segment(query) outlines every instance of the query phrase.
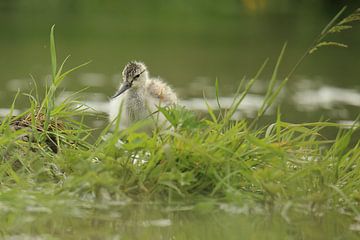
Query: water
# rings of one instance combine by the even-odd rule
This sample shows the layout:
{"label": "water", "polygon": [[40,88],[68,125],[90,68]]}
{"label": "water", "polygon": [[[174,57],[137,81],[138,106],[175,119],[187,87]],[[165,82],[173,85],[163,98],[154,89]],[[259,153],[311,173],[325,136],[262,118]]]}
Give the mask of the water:
{"label": "water", "polygon": [[[2,231],[6,231],[2,239],[128,239],[357,239],[359,231],[359,222],[338,213],[330,213],[309,217],[308,213],[299,213],[295,211],[284,211],[280,214],[268,214],[260,207],[245,205],[235,205],[211,202],[200,202],[193,204],[175,203],[164,205],[157,203],[141,203],[122,201],[95,204],[84,202],[76,205],[72,202],[63,201],[59,204],[44,206],[37,202],[32,206],[27,206],[21,213],[10,210],[1,216],[10,220],[2,223]],[[1,204],[2,209],[5,209],[5,204]]]}
{"label": "water", "polygon": [[[191,1],[109,1],[105,2],[84,0],[51,1],[46,3],[35,0],[0,1],[0,111],[0,116],[7,115],[17,91],[30,92],[36,83],[41,94],[49,78],[50,68],[49,45],[49,33],[51,25],[56,24],[56,36],[58,61],[71,54],[67,67],[75,66],[92,59],[91,64],[81,69],[65,80],[57,101],[61,101],[68,95],[85,87],[89,87],[83,94],[82,101],[100,113],[106,112],[108,99],[119,85],[121,69],[130,60],[142,60],[147,64],[152,75],[162,77],[173,86],[185,106],[196,111],[206,111],[206,106],[202,98],[204,92],[212,106],[216,107],[214,81],[219,78],[221,106],[228,107],[241,78],[253,76],[265,58],[270,57],[270,64],[239,108],[234,118],[254,117],[262,101],[273,65],[284,42],[289,43],[280,72],[280,76],[285,76],[314,38],[341,7],[336,1],[227,1],[210,2],[205,0]],[[51,239],[264,239],[355,239],[359,231],[359,221],[349,218],[344,214],[333,212],[322,217],[304,214],[272,215],[256,208],[251,212],[243,206],[211,205],[206,204],[170,205],[123,203],[119,205],[86,203],[80,206],[64,200],[51,200],[42,205],[22,200],[24,207],[8,205],[0,201],[0,213],[2,217],[0,236],[5,239]],[[357,25],[350,31],[334,38],[349,45],[349,49],[325,48],[308,58],[298,70],[279,98],[283,119],[293,122],[316,121],[321,117],[350,125],[360,112],[360,44],[360,29]],[[18,114],[29,105],[27,97],[21,94],[16,101],[14,114]],[[91,123],[100,129],[107,123],[100,119]],[[276,108],[267,111],[267,118],[273,122]],[[356,1],[346,1],[352,10],[357,5]],[[264,3],[252,5],[251,2]]]}

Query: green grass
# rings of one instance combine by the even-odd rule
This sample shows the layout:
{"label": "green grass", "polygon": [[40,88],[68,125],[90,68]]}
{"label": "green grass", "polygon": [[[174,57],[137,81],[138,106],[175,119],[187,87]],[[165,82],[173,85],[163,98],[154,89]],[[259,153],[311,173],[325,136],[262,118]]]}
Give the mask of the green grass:
{"label": "green grass", "polygon": [[[225,110],[208,108],[208,117],[200,119],[193,113],[181,107],[159,109],[173,125],[171,129],[155,132],[151,135],[139,132],[141,122],[123,131],[111,132],[109,124],[93,142],[95,130],[88,127],[83,123],[89,115],[78,103],[78,93],[58,105],[54,104],[57,88],[70,73],[83,65],[63,72],[67,58],[59,67],[57,63],[53,27],[50,36],[52,71],[52,82],[41,101],[35,90],[29,94],[29,108],[21,115],[14,117],[10,114],[0,123],[0,224],[4,227],[0,234],[19,233],[23,225],[16,224],[23,212],[31,206],[35,207],[34,214],[49,213],[60,220],[68,217],[91,218],[96,210],[104,220],[110,217],[111,210],[100,208],[99,204],[111,204],[131,202],[149,202],[170,205],[174,203],[193,204],[201,212],[211,211],[222,202],[262,209],[262,214],[275,214],[287,224],[298,215],[320,218],[340,211],[347,220],[341,231],[348,231],[351,221],[360,215],[360,141],[355,136],[360,128],[356,126],[348,126],[322,121],[310,123],[294,124],[282,121],[279,109],[273,124],[259,127],[259,121],[268,108],[274,104],[276,98],[303,59],[320,47],[333,44],[321,44],[326,35],[349,28],[341,26],[359,18],[359,10],[345,20],[338,21],[339,15],[334,18],[287,76],[281,79],[278,73],[286,46],[282,50],[273,71],[264,103],[255,119],[232,120],[233,114],[267,64],[267,60],[251,80],[242,81],[230,109]],[[322,135],[325,128],[332,128],[338,131],[336,138],[328,139]],[[39,217],[38,223],[44,227],[49,219],[45,217],[43,223]],[[85,227],[78,222],[70,220],[70,225]]]}

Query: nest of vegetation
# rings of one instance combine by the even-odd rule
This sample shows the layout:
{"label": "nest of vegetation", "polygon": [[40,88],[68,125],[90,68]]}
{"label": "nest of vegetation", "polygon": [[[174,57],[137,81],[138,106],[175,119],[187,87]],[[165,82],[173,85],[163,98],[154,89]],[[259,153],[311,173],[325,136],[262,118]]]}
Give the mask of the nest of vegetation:
{"label": "nest of vegetation", "polygon": [[18,137],[25,142],[40,143],[40,145],[46,145],[53,153],[57,153],[59,149],[60,138],[58,137],[64,134],[66,129],[64,122],[58,119],[51,119],[47,124],[47,119],[45,114],[38,111],[35,115],[30,113],[20,118],[14,117],[11,120],[9,125],[11,130],[16,131],[22,130],[25,132]]}

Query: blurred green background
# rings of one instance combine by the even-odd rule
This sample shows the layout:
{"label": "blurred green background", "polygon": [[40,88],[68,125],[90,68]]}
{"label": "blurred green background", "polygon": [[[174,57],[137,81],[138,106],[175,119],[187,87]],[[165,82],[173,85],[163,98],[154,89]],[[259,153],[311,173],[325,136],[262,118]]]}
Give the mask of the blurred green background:
{"label": "blurred green background", "polygon": [[[67,91],[76,91],[87,86],[90,99],[92,92],[98,101],[106,101],[108,96],[112,95],[119,83],[121,69],[129,60],[140,60],[145,62],[153,76],[161,76],[175,88],[181,99],[201,98],[204,90],[209,97],[214,95],[214,82],[218,77],[222,96],[232,96],[238,84],[243,76],[253,76],[265,58],[269,57],[271,61],[261,80],[251,92],[260,95],[264,93],[270,72],[283,44],[288,41],[288,48],[279,74],[285,75],[322,29],[344,5],[348,5],[347,14],[360,6],[359,1],[319,0],[314,1],[308,0],[226,0],[222,1],[206,0],[155,0],[149,1],[133,0],[109,1],[91,0],[54,0],[50,1],[30,0],[0,0],[0,108],[9,108],[18,88],[27,93],[33,88],[30,73],[36,80],[41,89],[50,71],[49,38],[50,27],[55,23],[58,61],[71,54],[68,66],[75,66],[92,59],[92,63],[75,73],[71,79],[66,80],[63,86]],[[351,30],[331,38],[348,44],[350,48],[324,48],[311,56],[304,62],[288,85],[286,94],[282,96],[284,113],[284,118],[291,121],[317,120],[321,116],[337,120],[352,120],[359,114],[359,106],[356,102],[359,97],[360,83],[359,79],[360,73],[360,29],[358,25]],[[325,92],[324,101],[314,106],[302,104],[302,98],[309,95],[294,95],[301,91],[313,91],[312,97],[320,96],[324,87],[331,92]],[[17,108],[27,107],[26,97],[20,97],[17,103]],[[347,95],[347,91],[351,92],[353,97],[347,101],[341,101],[342,94]],[[331,100],[335,96],[337,101]],[[330,98],[330,103],[325,101]]]}

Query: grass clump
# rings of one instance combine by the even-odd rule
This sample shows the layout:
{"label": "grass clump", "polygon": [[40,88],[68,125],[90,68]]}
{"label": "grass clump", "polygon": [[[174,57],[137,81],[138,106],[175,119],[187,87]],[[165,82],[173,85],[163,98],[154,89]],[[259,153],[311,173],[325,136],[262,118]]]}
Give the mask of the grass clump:
{"label": "grass clump", "polygon": [[[57,69],[53,27],[50,36],[52,71],[52,83],[47,89],[43,101],[29,93],[30,108],[17,118],[10,115],[1,122],[0,129],[0,198],[15,209],[8,197],[25,192],[44,201],[45,196],[51,196],[55,199],[75,199],[80,202],[86,200],[92,203],[105,202],[111,203],[123,199],[139,201],[147,200],[171,203],[175,201],[194,201],[198,199],[211,199],[216,202],[251,203],[259,204],[269,210],[278,210],[286,220],[291,211],[318,215],[333,209],[337,209],[353,217],[359,216],[360,193],[359,189],[360,179],[360,140],[353,137],[359,127],[354,126],[344,129],[344,125],[321,121],[312,123],[295,124],[282,121],[279,110],[274,124],[261,127],[257,126],[259,120],[269,107],[273,105],[276,98],[297,67],[299,62],[283,80],[279,81],[278,70],[285,51],[284,45],[273,72],[265,98],[264,103],[255,119],[251,121],[245,119],[236,121],[232,120],[233,115],[253,84],[261,74],[266,65],[267,61],[262,65],[258,73],[248,82],[242,81],[231,108],[224,111],[220,108],[215,110],[208,107],[208,117],[200,120],[192,113],[182,107],[164,108],[159,109],[172,124],[173,128],[150,135],[136,131],[141,123],[122,131],[109,132],[109,125],[93,144],[87,140],[93,131],[82,122],[87,114],[74,95],[57,106],[55,102],[56,90],[63,80],[77,67],[63,73],[64,64],[68,58]],[[329,33],[347,29],[344,24],[358,17],[358,10],[353,15],[337,23],[338,15],[322,33],[321,39]],[[339,129],[335,139],[326,139],[321,133],[326,128]],[[322,45],[319,39],[305,54],[306,56]],[[72,202],[73,206],[80,206]]]}

